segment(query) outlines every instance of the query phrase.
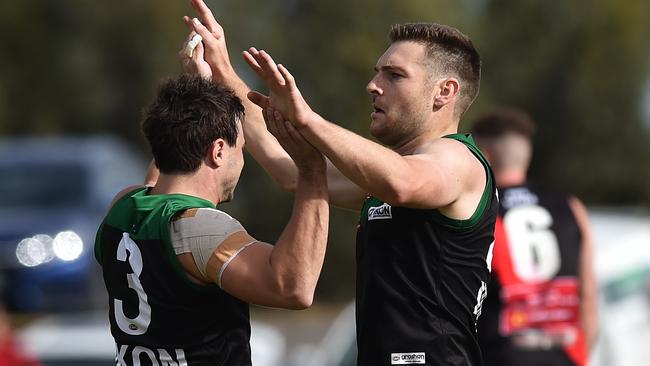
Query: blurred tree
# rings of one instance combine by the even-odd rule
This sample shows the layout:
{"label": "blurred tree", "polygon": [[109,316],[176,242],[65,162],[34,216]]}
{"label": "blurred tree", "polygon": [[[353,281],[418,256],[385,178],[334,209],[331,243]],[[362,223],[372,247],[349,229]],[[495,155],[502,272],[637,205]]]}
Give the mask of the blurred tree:
{"label": "blurred tree", "polygon": [[179,18],[190,9],[187,4],[174,2],[160,6],[152,1],[93,2],[80,0],[55,1],[26,0],[19,2],[1,2],[0,7],[0,32],[3,32],[0,65],[0,93],[4,105],[0,112],[0,132],[8,134],[55,133],[95,133],[100,131],[116,133],[134,140],[139,139],[139,110],[154,96],[154,86],[160,77],[179,72],[175,55],[185,29]]}
{"label": "blurred tree", "polygon": [[621,204],[636,205],[650,202],[650,167],[644,163],[650,156],[648,145],[641,142],[650,136],[641,118],[643,108],[641,95],[648,79],[650,51],[641,46],[650,34],[650,3],[643,0],[629,0],[624,4],[605,1],[550,2],[539,0],[512,1],[508,0],[488,0],[480,27],[483,31],[477,38],[484,62],[483,86],[478,104],[472,111],[471,116],[493,103],[518,105],[532,114],[539,128],[531,174],[534,179],[580,195],[590,204]]}

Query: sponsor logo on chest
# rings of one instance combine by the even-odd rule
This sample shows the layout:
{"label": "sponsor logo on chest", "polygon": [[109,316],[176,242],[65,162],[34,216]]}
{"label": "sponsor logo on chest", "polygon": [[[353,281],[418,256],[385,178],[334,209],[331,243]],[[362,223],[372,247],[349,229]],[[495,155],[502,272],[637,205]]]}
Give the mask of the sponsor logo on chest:
{"label": "sponsor logo on chest", "polygon": [[370,207],[368,210],[368,220],[391,219],[392,219],[392,208],[389,204],[385,203],[380,206],[376,207]]}
{"label": "sponsor logo on chest", "polygon": [[426,364],[425,352],[413,352],[411,353],[391,353],[391,365],[398,365],[419,364]]}

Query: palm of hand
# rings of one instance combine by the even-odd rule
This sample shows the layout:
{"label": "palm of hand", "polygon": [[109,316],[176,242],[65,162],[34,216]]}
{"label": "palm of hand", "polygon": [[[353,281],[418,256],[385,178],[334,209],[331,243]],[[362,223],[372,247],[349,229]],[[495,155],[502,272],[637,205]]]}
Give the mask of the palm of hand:
{"label": "palm of hand", "polygon": [[197,61],[195,65],[197,73],[202,76],[207,78],[211,78],[212,76],[212,71],[210,65],[204,60],[199,60],[201,61]]}
{"label": "palm of hand", "polygon": [[304,127],[307,123],[307,119],[311,110],[298,90],[289,90],[288,85],[277,85],[271,88],[269,98],[269,105],[278,111],[289,121],[296,127]]}
{"label": "palm of hand", "polygon": [[200,57],[196,54],[191,58],[187,58],[183,49],[180,54],[182,66],[184,71],[191,74],[196,74],[200,75],[205,78],[212,78],[212,72],[210,66],[204,59]]}

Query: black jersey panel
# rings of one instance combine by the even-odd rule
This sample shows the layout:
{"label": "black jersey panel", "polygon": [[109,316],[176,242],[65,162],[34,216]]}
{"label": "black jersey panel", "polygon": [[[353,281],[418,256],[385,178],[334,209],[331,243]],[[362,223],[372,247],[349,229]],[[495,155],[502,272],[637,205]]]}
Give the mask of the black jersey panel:
{"label": "black jersey panel", "polygon": [[[228,294],[215,285],[205,286],[192,285],[177,270],[177,260],[169,254],[171,246],[168,237],[169,221],[175,213],[173,209],[162,209],[163,205],[170,208],[169,202],[159,200],[160,205],[154,205],[150,211],[137,210],[135,204],[123,204],[113,208],[102,226],[97,238],[105,284],[109,295],[109,316],[112,334],[116,341],[119,361],[127,365],[140,364],[163,364],[170,361],[190,365],[250,365],[250,329],[248,304]],[[174,202],[171,206],[181,208],[197,201],[168,197]],[[124,227],[132,227],[131,231],[124,231]],[[128,218],[133,218],[133,224],[128,223]]]}

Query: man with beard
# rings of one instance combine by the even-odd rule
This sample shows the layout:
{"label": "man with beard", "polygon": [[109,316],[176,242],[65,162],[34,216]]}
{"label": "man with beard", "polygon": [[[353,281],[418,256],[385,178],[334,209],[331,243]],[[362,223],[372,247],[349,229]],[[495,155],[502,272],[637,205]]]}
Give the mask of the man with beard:
{"label": "man with beard", "polygon": [[361,212],[357,241],[357,328],[359,365],[425,364],[430,365],[482,365],[475,327],[487,286],[494,227],[498,205],[494,181],[490,167],[470,136],[457,133],[460,119],[479,93],[480,58],[468,37],[452,27],[428,23],[398,24],[391,29],[389,47],[376,64],[375,75],[366,88],[372,100],[370,131],[383,145],[371,141],[327,121],[312,110],[302,97],[294,79],[286,68],[275,63],[268,53],[252,48],[244,52],[245,60],[270,88],[270,97],[250,91],[237,75],[230,64],[223,30],[202,0],[191,0],[201,20],[185,18],[185,22],[204,39],[195,57],[205,57],[204,73],[232,88],[243,99],[248,96],[244,129],[250,153],[286,190],[294,190],[296,180],[296,166],[271,135],[279,124],[300,134],[328,158],[327,180],[331,204]]}

